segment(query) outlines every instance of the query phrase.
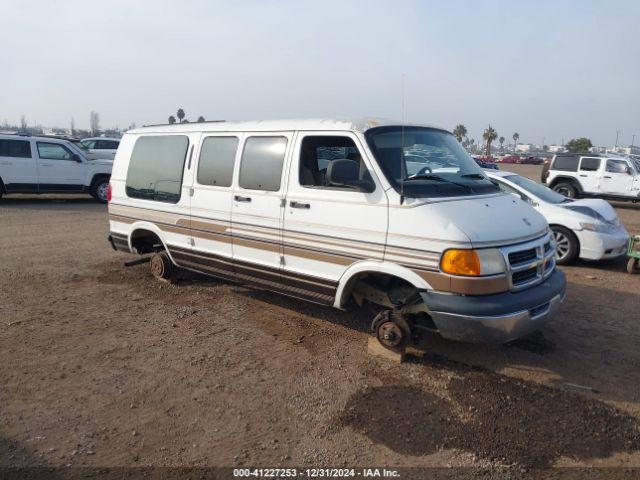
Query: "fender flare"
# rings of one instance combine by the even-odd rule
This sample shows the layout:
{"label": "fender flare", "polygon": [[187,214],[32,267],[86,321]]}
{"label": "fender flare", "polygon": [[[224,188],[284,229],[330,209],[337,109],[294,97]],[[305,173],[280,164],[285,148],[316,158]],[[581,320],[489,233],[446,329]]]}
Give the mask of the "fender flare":
{"label": "fender flare", "polygon": [[575,185],[579,192],[580,193],[584,192],[584,190],[579,180],[573,177],[561,175],[554,177],[554,179],[548,184],[549,188],[553,189],[553,188],[557,183],[565,181]]}
{"label": "fender flare", "polygon": [[127,237],[130,251],[134,251],[132,247],[132,237],[134,233],[138,230],[146,230],[151,232],[155,234],[160,240],[165,250],[171,259],[171,260],[175,265],[175,261],[172,256],[166,244],[162,230],[158,226],[153,223],[144,221],[137,221],[130,225]]}
{"label": "fender flare", "polygon": [[335,296],[334,307],[339,309],[343,309],[348,297],[352,281],[360,274],[367,272],[385,274],[403,279],[411,284],[420,290],[430,290],[433,288],[423,278],[408,268],[394,263],[381,261],[363,260],[350,265],[348,269],[343,273],[339,281]]}

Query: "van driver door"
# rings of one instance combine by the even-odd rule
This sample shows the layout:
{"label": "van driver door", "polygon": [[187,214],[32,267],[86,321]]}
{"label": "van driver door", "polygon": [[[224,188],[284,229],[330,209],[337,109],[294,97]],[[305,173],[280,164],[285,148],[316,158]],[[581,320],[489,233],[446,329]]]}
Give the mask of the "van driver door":
{"label": "van driver door", "polygon": [[291,164],[284,213],[283,242],[284,259],[283,272],[283,282],[296,289],[297,295],[311,301],[332,305],[340,278],[351,265],[362,260],[383,261],[388,222],[388,199],[366,156],[358,138],[352,132],[298,132]]}

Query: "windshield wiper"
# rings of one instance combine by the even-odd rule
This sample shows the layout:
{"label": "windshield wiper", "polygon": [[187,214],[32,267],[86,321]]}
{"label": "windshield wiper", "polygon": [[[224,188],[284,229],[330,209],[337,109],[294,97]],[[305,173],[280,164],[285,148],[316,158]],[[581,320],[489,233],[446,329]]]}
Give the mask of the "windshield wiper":
{"label": "windshield wiper", "polygon": [[484,175],[477,173],[467,173],[469,174],[465,174],[459,175],[464,178],[471,178],[484,179],[488,178]]}
{"label": "windshield wiper", "polygon": [[423,180],[431,180],[455,185],[464,188],[468,190],[473,191],[469,185],[464,184],[455,182],[451,180],[446,179],[438,175],[434,174],[418,174],[413,176],[405,178],[404,181]]}

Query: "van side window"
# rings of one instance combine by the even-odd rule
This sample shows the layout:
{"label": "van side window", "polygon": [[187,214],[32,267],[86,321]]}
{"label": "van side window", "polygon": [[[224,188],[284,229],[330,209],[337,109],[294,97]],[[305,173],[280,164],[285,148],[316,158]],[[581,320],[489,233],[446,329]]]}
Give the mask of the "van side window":
{"label": "van side window", "polygon": [[236,153],[238,144],[238,137],[221,137],[211,136],[205,138],[202,144],[198,167],[197,178],[197,182],[202,185],[210,185],[214,186],[227,187],[231,186]]}
{"label": "van side window", "polygon": [[357,147],[351,138],[342,136],[308,136],[303,139],[300,152],[299,173],[299,181],[301,186],[313,188],[354,188],[361,182],[366,180],[374,184]]}
{"label": "van side window", "polygon": [[597,171],[600,167],[600,158],[596,158],[584,157],[581,159],[580,166],[580,170],[583,171]]}
{"label": "van side window", "polygon": [[2,139],[4,140],[0,140],[0,157],[8,157],[31,158],[31,152],[30,141],[18,140]]}
{"label": "van side window", "polygon": [[41,159],[58,160],[71,160],[73,156],[70,150],[69,150],[64,146],[60,144],[44,142],[37,142],[37,146],[38,154]]}
{"label": "van side window", "polygon": [[249,137],[245,142],[241,161],[239,182],[240,188],[269,191],[276,191],[280,190],[283,163],[287,145],[287,139],[284,137],[261,137]]}
{"label": "van side window", "polygon": [[558,155],[555,160],[553,164],[552,169],[556,170],[565,171],[577,171],[578,165],[578,157],[573,155],[567,156],[562,156]]}
{"label": "van side window", "polygon": [[180,200],[181,194],[184,165],[189,142],[188,136],[183,135],[163,135],[159,136],[143,136],[137,139],[133,148],[129,164],[126,181],[126,194],[130,197],[172,203],[176,203]]}

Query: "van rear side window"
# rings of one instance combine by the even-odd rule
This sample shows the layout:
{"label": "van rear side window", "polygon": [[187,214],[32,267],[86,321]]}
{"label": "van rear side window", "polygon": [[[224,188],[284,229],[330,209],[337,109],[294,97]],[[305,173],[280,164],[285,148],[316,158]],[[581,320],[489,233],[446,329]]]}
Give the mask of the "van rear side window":
{"label": "van rear side window", "polygon": [[287,143],[287,137],[251,137],[246,140],[241,162],[239,183],[240,187],[247,189],[270,191],[279,191],[282,174],[282,169]]}
{"label": "van rear side window", "polygon": [[130,197],[170,203],[176,203],[180,200],[184,165],[189,142],[188,137],[183,135],[166,135],[164,136],[145,136],[138,138],[133,148],[128,169],[126,183],[126,194]]}
{"label": "van rear side window", "polygon": [[2,139],[0,142],[0,157],[8,157],[31,158],[31,149],[29,141],[20,140]]}
{"label": "van rear side window", "polygon": [[197,178],[198,184],[223,187],[227,187],[231,186],[236,153],[238,142],[238,137],[216,137],[214,136],[205,138],[202,144],[198,168]]}
{"label": "van rear side window", "polygon": [[563,171],[577,171],[578,167],[578,156],[557,156],[553,164],[553,169]]}

